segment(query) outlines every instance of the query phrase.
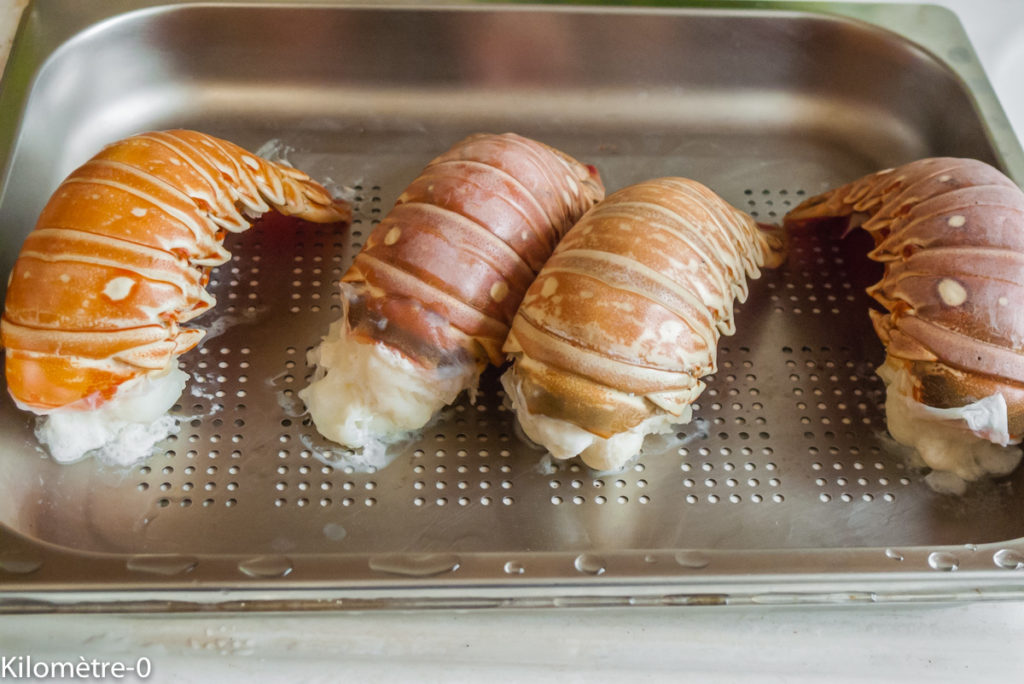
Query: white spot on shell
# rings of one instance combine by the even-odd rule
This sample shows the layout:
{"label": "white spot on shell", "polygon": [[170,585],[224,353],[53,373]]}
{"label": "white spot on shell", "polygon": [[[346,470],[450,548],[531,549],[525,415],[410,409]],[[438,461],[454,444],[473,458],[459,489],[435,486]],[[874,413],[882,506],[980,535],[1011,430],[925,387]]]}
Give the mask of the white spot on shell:
{"label": "white spot on shell", "polygon": [[544,283],[541,290],[541,297],[549,297],[553,295],[556,291],[558,286],[558,281],[554,278],[548,278]]}
{"label": "white spot on shell", "polygon": [[658,333],[661,340],[668,341],[672,341],[678,339],[683,330],[683,325],[676,321],[664,321],[659,327]]}
{"label": "white spot on shell", "polygon": [[952,176],[948,174],[944,174],[938,178],[939,183],[940,182],[948,182],[952,180]]}
{"label": "white spot on shell", "polygon": [[962,227],[966,222],[966,217],[960,214],[951,216],[947,221],[947,224],[951,227]]}
{"label": "white spot on shell", "polygon": [[173,156],[170,160],[171,165],[180,166],[182,163],[178,158],[174,157]]}
{"label": "white spot on shell", "polygon": [[260,168],[259,162],[253,157],[247,155],[243,155],[242,160],[244,164],[254,171]]}
{"label": "white spot on shell", "polygon": [[1000,297],[999,297],[997,301],[1000,306],[1007,306],[1009,302],[1008,298],[1004,296]]}
{"label": "white spot on shell", "polygon": [[128,296],[135,283],[131,278],[125,277],[118,277],[108,281],[102,293],[112,301],[118,301],[122,300]]}
{"label": "white spot on shell", "polygon": [[492,300],[499,303],[505,299],[509,292],[508,285],[503,281],[496,281],[491,287],[489,293]]}
{"label": "white spot on shell", "polygon": [[588,299],[594,297],[594,292],[587,290],[583,290],[578,293],[578,297],[581,299]]}
{"label": "white spot on shell", "polygon": [[66,283],[70,282],[70,276],[67,274],[60,274],[59,279],[62,283]]}
{"label": "white spot on shell", "polygon": [[132,215],[139,218],[144,217],[148,212],[146,208],[136,207],[131,210]]}
{"label": "white spot on shell", "polygon": [[938,292],[941,299],[946,305],[954,307],[959,306],[965,302],[967,298],[967,292],[961,283],[951,278],[945,278],[938,283]]}
{"label": "white spot on shell", "polygon": [[573,194],[579,194],[578,186],[574,179],[571,176],[567,175],[565,177],[567,183]]}
{"label": "white spot on shell", "polygon": [[390,229],[385,235],[384,240],[384,245],[393,245],[399,241],[401,234],[401,229],[396,226]]}

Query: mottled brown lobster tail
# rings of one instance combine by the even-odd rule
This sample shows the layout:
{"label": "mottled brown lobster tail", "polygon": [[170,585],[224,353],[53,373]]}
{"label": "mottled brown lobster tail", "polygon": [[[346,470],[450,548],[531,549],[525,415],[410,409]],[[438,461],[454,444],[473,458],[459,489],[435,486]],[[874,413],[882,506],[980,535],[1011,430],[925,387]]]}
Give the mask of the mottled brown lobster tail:
{"label": "mottled brown lobster tail", "polygon": [[[781,240],[761,230],[750,216],[736,209],[699,183],[681,178],[661,178],[620,189],[595,207],[567,234],[531,286],[515,318],[505,349],[515,359],[513,368],[504,380],[526,433],[561,459],[581,453],[584,461],[596,468],[616,468],[640,448],[637,438],[609,447],[599,440],[611,440],[653,419],[668,424],[687,421],[690,405],[705,387],[701,378],[715,371],[716,346],[720,335],[734,333],[733,301],[747,298],[747,278],[758,278],[761,266],[781,263]],[[561,440],[568,433],[575,434],[573,449]],[[599,447],[575,448],[590,440]],[[563,426],[548,431],[543,426]]]}

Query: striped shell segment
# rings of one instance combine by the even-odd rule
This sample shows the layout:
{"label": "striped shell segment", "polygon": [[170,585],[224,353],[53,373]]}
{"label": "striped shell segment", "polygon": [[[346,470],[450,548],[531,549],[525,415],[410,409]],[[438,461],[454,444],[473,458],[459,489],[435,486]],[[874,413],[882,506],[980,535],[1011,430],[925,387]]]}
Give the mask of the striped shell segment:
{"label": "striped shell segment", "polygon": [[544,144],[513,134],[478,134],[465,139],[431,162],[401,195],[390,213],[376,227],[342,279],[350,297],[349,322],[358,337],[387,344],[427,368],[451,361],[500,364],[504,358],[500,350],[522,296],[562,235],[605,194],[597,171]]}

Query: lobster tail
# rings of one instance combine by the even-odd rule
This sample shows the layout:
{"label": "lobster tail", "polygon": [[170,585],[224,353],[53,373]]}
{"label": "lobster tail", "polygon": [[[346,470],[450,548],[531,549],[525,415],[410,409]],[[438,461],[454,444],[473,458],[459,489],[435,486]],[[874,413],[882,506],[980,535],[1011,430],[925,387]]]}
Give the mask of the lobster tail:
{"label": "lobster tail", "polygon": [[[1024,431],[1024,311],[1016,304],[1024,299],[1024,192],[996,168],[972,159],[928,158],[870,175],[798,205],[785,218],[786,227],[797,228],[826,218],[847,217],[873,235],[876,247],[868,256],[886,266],[881,280],[867,290],[885,311],[871,311],[872,323],[888,354],[884,376],[890,385],[890,398],[899,386],[906,400],[933,410],[978,410],[982,399],[998,397],[1000,415],[964,422],[980,438],[1002,445],[1019,441]],[[985,468],[963,454],[952,468],[965,480],[975,479]],[[890,431],[902,441],[919,439],[894,424],[890,410]],[[935,469],[949,469],[948,454],[933,459],[923,456]]]}
{"label": "lobster tail", "polygon": [[[1011,304],[1024,298],[1024,192],[998,170],[977,160],[931,157],[871,175],[825,194],[824,203],[812,198],[787,214],[785,222],[791,228],[822,218],[864,213],[862,227],[874,236],[876,247],[868,256],[886,265],[884,275],[868,292],[887,312],[873,316],[875,327],[890,356],[914,363],[931,364],[932,371],[944,366],[1011,386],[1015,395],[1024,390],[1024,311]],[[948,386],[940,391],[936,381],[918,386],[918,400],[940,408],[962,405],[972,394],[960,396]],[[1024,404],[1014,413],[1024,413]]]}
{"label": "lobster tail", "polygon": [[[329,438],[350,446],[362,446],[379,434],[420,428],[437,409],[453,400],[461,390],[472,388],[482,367],[503,362],[501,348],[516,310],[531,281],[563,234],[605,193],[596,171],[543,144],[514,134],[470,136],[430,162],[401,195],[389,214],[377,225],[341,281],[346,307],[344,325],[336,326],[312,359],[319,367],[313,384],[303,392],[318,429]],[[400,410],[385,383],[366,384],[345,358],[364,357],[364,351],[344,346],[350,343],[377,347],[384,363],[409,382],[422,379],[424,401]],[[375,418],[359,416],[391,416],[366,428]],[[337,397],[348,396],[347,406],[340,406]]]}
{"label": "lobster tail", "polygon": [[9,391],[22,406],[43,412],[71,405],[88,409],[112,397],[122,383],[144,374],[168,370],[178,356],[196,345],[204,333],[180,325],[215,305],[205,288],[207,271],[231,258],[222,243],[225,231],[238,232],[251,226],[250,218],[273,209],[319,223],[348,220],[349,207],[331,199],[327,191],[296,169],[257,158],[232,143],[192,131],[176,130],[136,135],[109,145],[61,182],[25,242],[12,271],[1,328]]}
{"label": "lobster tail", "polygon": [[759,277],[761,265],[778,263],[781,244],[759,229],[755,221],[698,183],[683,178],[662,178],[623,188],[596,206],[567,234],[528,291],[515,318],[505,348],[515,361],[503,380],[526,433],[560,459],[581,455],[592,468],[617,468],[637,453],[644,435],[689,420],[689,406],[705,387],[700,378],[715,371],[715,351],[720,335],[734,332],[733,301],[747,298],[747,278]]}

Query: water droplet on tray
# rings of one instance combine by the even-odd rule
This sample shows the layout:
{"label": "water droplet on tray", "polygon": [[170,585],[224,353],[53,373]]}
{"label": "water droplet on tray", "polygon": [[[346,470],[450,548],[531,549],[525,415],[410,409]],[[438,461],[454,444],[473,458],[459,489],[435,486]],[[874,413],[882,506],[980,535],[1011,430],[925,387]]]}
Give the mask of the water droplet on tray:
{"label": "water droplet on tray", "polygon": [[900,552],[892,548],[888,548],[884,551],[887,558],[897,561],[901,561],[905,560],[905,556]]}
{"label": "water droplet on tray", "polygon": [[325,537],[334,541],[339,541],[343,539],[347,536],[347,530],[342,525],[335,523],[326,523],[323,528],[323,533]]}
{"label": "water droplet on tray", "polygon": [[150,555],[138,555],[131,558],[127,561],[126,566],[130,570],[169,576],[191,572],[199,564],[196,557],[174,554],[152,554]]}
{"label": "water droplet on tray", "polygon": [[394,574],[416,577],[427,577],[457,570],[460,565],[460,559],[453,554],[436,553],[432,554],[391,554],[370,558],[369,565],[372,570]]}
{"label": "water droplet on tray", "polygon": [[516,561],[509,561],[504,564],[503,570],[506,574],[515,575],[520,575],[525,573],[525,569],[523,565]]}
{"label": "water droplet on tray", "polygon": [[1016,570],[1020,569],[1024,569],[1024,554],[1010,549],[1003,549],[996,552],[993,557],[994,563],[1000,568]]}
{"label": "water droplet on tray", "polygon": [[29,574],[34,572],[41,568],[43,564],[41,560],[29,557],[19,556],[12,556],[0,558],[0,571],[6,572],[12,574]]}
{"label": "water droplet on tray", "polygon": [[959,559],[953,554],[946,552],[933,552],[928,557],[928,562],[929,566],[936,570],[945,571],[956,571],[959,567]]}
{"label": "water droplet on tray", "polygon": [[581,573],[593,575],[602,575],[606,570],[606,561],[601,556],[585,553],[578,556],[574,562],[574,567]]}
{"label": "water droplet on tray", "polygon": [[681,551],[675,554],[674,559],[677,564],[685,568],[692,569],[701,569],[707,567],[710,563],[710,559],[706,554],[695,551]]}
{"label": "water droplet on tray", "polygon": [[291,560],[287,556],[269,555],[256,557],[242,562],[238,565],[239,570],[250,577],[267,578],[285,577],[293,571],[294,566]]}

